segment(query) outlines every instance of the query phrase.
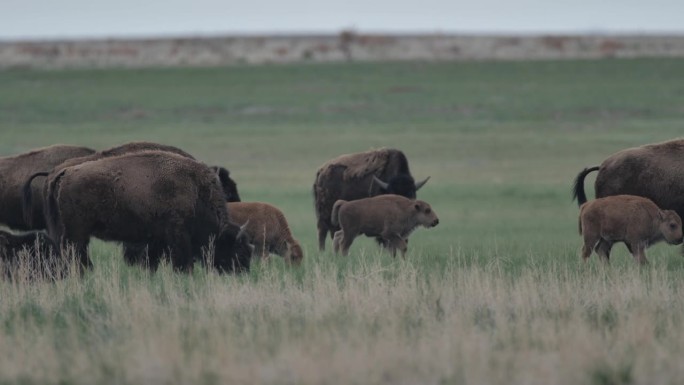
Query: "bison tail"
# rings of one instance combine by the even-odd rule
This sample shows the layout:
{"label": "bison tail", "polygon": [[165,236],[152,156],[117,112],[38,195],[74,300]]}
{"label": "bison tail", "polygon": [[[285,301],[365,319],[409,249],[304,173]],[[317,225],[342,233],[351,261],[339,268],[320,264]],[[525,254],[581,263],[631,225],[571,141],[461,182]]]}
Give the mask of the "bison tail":
{"label": "bison tail", "polygon": [[35,173],[29,177],[22,187],[22,208],[24,220],[26,224],[29,228],[33,228],[33,209],[32,184],[33,180],[37,177],[44,177],[48,175],[48,172],[39,172]]}
{"label": "bison tail", "polygon": [[573,200],[578,200],[578,207],[587,202],[586,195],[584,189],[584,180],[587,175],[592,172],[599,170],[599,166],[595,166],[588,168],[586,168],[579,173],[576,178],[573,187]]}
{"label": "bison tail", "polygon": [[44,200],[45,204],[44,210],[48,235],[58,248],[58,251],[62,244],[62,232],[60,226],[61,218],[57,200],[62,177],[64,176],[65,170],[62,170],[56,177],[50,181],[45,192],[45,196]]}
{"label": "bison tail", "polygon": [[335,202],[332,209],[331,218],[331,223],[335,226],[339,226],[339,222],[338,215],[339,210],[342,205],[348,201],[342,200],[340,199]]}

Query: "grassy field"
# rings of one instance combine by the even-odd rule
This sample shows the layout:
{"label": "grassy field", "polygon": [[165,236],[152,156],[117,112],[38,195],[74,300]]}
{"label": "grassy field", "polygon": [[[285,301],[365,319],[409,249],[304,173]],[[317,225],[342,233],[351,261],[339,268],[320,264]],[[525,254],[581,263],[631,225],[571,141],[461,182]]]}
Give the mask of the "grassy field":
{"label": "grassy field", "polygon": [[[0,282],[0,383],[81,384],[113,383],[288,384],[676,384],[683,378],[684,262],[680,248],[660,244],[647,251],[651,264],[640,270],[621,244],[616,246],[610,266],[602,266],[594,255],[587,265],[580,262],[576,204],[570,201],[570,187],[576,173],[620,149],[682,136],[684,119],[684,61],[672,59],[493,63],[381,63],[147,70],[0,71],[0,156],[56,143],[84,144],[99,149],[134,140],[151,140],[181,147],[204,161],[229,167],[244,200],[268,201],[282,208],[307,255],[301,268],[290,268],[277,256],[242,276],[224,276],[198,269],[190,276],[173,273],[167,265],[154,274],[124,265],[118,246],[97,242],[91,246],[95,268],[85,276],[56,282]],[[401,148],[408,156],[415,178],[433,177],[418,196],[431,204],[441,219],[438,227],[413,233],[406,260],[392,258],[366,239],[357,239],[348,258],[317,252],[311,187],[316,170],[325,161],[340,154],[383,146]],[[585,186],[592,197],[593,175]]]}

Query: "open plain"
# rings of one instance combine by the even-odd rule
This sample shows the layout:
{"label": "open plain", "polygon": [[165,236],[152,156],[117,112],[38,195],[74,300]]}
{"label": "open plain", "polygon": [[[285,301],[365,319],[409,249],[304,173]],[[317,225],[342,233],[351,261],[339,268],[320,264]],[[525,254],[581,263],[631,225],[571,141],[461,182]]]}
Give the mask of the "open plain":
{"label": "open plain", "polygon": [[[610,266],[603,266],[594,255],[585,265],[579,255],[582,242],[577,230],[578,205],[571,201],[570,187],[577,173],[620,149],[679,137],[684,133],[684,62],[678,58],[584,61],[323,64],[184,69],[0,71],[0,155],[10,155],[55,143],[78,144],[100,149],[134,140],[148,140],[179,146],[209,164],[221,164],[230,170],[244,201],[267,201],[282,209],[306,253],[300,267],[287,266],[277,255],[243,275],[220,275],[197,266],[192,275],[176,273],[167,265],[154,274],[124,264],[118,245],[92,242],[93,271],[55,282],[0,281],[0,384],[141,384],[677,384],[684,378],[684,259],[681,248],[660,244],[648,250],[650,265],[640,269],[621,244],[615,246]],[[333,255],[330,239],[325,252],[318,252],[311,188],[317,168],[330,157],[377,147],[397,147],[406,153],[415,179],[432,178],[417,195],[439,213],[439,227],[417,230],[411,238],[406,259],[394,259],[368,238],[358,238],[347,257]],[[587,179],[586,190],[592,199],[594,174]]]}

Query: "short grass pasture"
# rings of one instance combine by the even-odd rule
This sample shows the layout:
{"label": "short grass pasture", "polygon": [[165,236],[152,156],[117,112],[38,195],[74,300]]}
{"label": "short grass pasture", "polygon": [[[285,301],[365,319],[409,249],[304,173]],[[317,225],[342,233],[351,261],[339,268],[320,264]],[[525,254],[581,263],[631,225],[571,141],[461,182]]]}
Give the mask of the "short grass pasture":
{"label": "short grass pasture", "polygon": [[[10,155],[56,143],[80,144],[100,149],[134,140],[149,140],[179,146],[205,162],[229,167],[244,201],[269,201],[283,210],[307,254],[300,268],[289,267],[277,255],[241,276],[221,275],[197,267],[191,275],[177,274],[166,264],[156,274],[125,265],[118,246],[97,241],[90,245],[95,268],[84,275],[53,282],[0,281],[0,384],[175,384],[679,384],[684,376],[684,259],[681,248],[659,244],[646,251],[651,265],[639,269],[621,244],[615,246],[610,266],[602,266],[594,255],[587,264],[581,262],[576,207],[569,190],[577,173],[623,148],[680,137],[684,132],[684,61],[675,59],[580,61],[332,64],[180,69],[41,71],[16,70],[0,72],[0,155]],[[407,259],[394,259],[368,239],[357,238],[347,258],[318,250],[311,188],[316,170],[323,162],[340,154],[385,146],[404,150],[416,179],[432,176],[418,196],[431,204],[441,220],[435,229],[418,229],[411,237]],[[594,173],[586,181],[588,196],[593,197]]]}

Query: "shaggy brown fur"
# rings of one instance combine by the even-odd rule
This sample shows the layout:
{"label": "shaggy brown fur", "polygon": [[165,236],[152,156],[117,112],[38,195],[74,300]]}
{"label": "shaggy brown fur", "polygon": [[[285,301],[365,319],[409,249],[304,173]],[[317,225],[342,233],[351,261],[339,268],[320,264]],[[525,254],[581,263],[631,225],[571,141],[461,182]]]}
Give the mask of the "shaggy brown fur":
{"label": "shaggy brown fur", "polygon": [[575,181],[574,195],[580,206],[587,201],[584,189],[584,180],[587,174],[593,171],[599,170],[595,184],[596,198],[623,194],[640,196],[650,199],[660,208],[674,210],[680,217],[684,217],[684,139],[675,140],[622,150],[610,156],[599,166],[588,168],[579,173]]}
{"label": "shaggy brown fur", "polygon": [[[23,189],[22,203],[23,207],[25,222],[36,216],[32,209],[35,205],[33,198],[34,190],[27,187],[32,184],[34,178],[40,176],[47,176],[44,185],[44,189],[51,181],[62,169],[90,161],[127,154],[145,151],[163,151],[171,153],[194,160],[193,156],[183,150],[173,146],[150,142],[142,141],[137,142],[130,142],[104,150],[69,159],[61,163],[50,169],[45,169],[41,172],[36,173],[26,180]],[[230,178],[228,170],[222,167],[214,166],[212,168],[221,182],[226,197],[228,201],[239,201],[239,195],[234,181]],[[43,196],[44,190],[43,190],[39,196]]]}
{"label": "shaggy brown fur", "polygon": [[400,150],[392,149],[378,149],[359,153],[342,155],[325,163],[318,169],[313,188],[318,231],[319,247],[321,251],[325,249],[325,241],[328,233],[332,234],[340,228],[332,224],[330,215],[333,205],[338,199],[353,200],[384,194],[395,194],[404,196],[412,199],[416,197],[416,191],[426,184],[427,179],[416,184],[411,175],[406,157]]}
{"label": "shaggy brown fur", "polygon": [[194,257],[202,254],[202,248],[207,246],[212,236],[217,236],[214,263],[219,269],[230,270],[235,266],[248,268],[251,255],[234,255],[235,236],[226,236],[225,230],[229,223],[224,196],[215,173],[205,165],[191,159],[167,152],[157,151],[148,151],[99,159],[64,168],[54,175],[47,187],[46,199],[48,232],[53,241],[63,249],[70,243],[83,266],[91,266],[87,251],[90,235],[101,239],[150,245],[150,259],[156,262],[167,249],[170,253],[172,265],[177,269],[188,271],[192,268]]}
{"label": "shaggy brown fur", "polygon": [[338,225],[342,228],[335,233],[333,244],[335,252],[341,251],[343,255],[347,255],[349,248],[354,240],[360,233],[372,237],[379,237],[395,256],[398,248],[404,257],[406,252],[408,237],[418,226],[433,227],[439,223],[438,217],[427,202],[419,200],[412,200],[401,196],[389,194],[352,201],[338,200],[334,205],[332,211],[332,220],[334,224]]}
{"label": "shaggy brown fur", "polygon": [[627,195],[617,195],[612,197],[601,198],[583,204],[580,209],[579,220],[579,233],[583,236],[584,242],[582,250],[582,256],[585,261],[589,258],[594,249],[602,260],[608,263],[612,246],[616,242],[624,242],[637,262],[641,264],[647,264],[645,249],[654,243],[664,240],[671,244],[678,244],[682,242],[682,221],[678,214],[671,210],[662,210],[650,200],[642,197]]}
{"label": "shaggy brown fur", "polygon": [[[53,146],[37,149],[19,155],[0,158],[0,223],[4,224],[13,229],[24,230],[45,229],[42,199],[32,203],[32,216],[29,221],[25,220],[22,210],[22,187],[29,177],[38,172],[50,169],[70,158],[79,157],[93,153],[94,150],[84,147],[65,145],[53,145]],[[42,195],[42,183],[37,182],[28,185],[28,189],[35,194]]]}
{"label": "shaggy brown fur", "polygon": [[238,223],[247,223],[246,231],[255,247],[255,255],[259,256],[263,259],[267,258],[270,252],[274,253],[283,257],[286,261],[298,264],[304,258],[303,251],[298,241],[294,239],[286,219],[282,211],[270,204],[259,202],[233,202],[227,203],[229,216],[232,221]]}

